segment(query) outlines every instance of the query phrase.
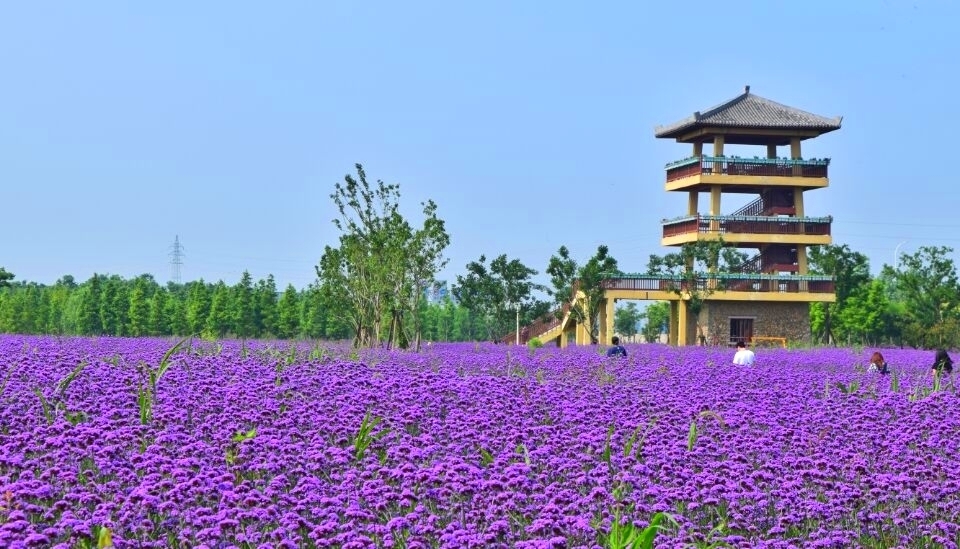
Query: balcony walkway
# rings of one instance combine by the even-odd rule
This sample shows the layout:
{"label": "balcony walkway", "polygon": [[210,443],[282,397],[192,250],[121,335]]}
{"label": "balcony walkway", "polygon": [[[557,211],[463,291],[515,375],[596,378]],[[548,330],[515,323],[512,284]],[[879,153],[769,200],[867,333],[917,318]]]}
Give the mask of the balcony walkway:
{"label": "balcony walkway", "polygon": [[695,156],[666,164],[666,179],[667,183],[680,179],[697,175],[718,175],[741,176],[828,178],[829,159],[811,159],[757,158],[750,159],[734,157]]}
{"label": "balcony walkway", "polygon": [[[733,301],[835,302],[835,285],[832,277],[815,275],[782,275],[751,273],[702,273],[693,283],[697,291],[709,291],[706,300]],[[604,302],[600,320],[599,341],[607,343],[612,332],[613,301],[619,299],[681,301],[690,299],[690,282],[685,277],[636,274],[621,274],[605,279],[601,284],[604,289]],[[578,344],[589,344],[589,337],[584,326],[578,324],[568,311],[586,297],[582,292],[576,290],[574,296],[561,312],[544,318],[520,329],[520,343],[525,344],[536,337],[544,344],[554,342],[562,347],[571,339]],[[514,344],[517,340],[515,331],[503,337],[500,341],[507,344]]]}

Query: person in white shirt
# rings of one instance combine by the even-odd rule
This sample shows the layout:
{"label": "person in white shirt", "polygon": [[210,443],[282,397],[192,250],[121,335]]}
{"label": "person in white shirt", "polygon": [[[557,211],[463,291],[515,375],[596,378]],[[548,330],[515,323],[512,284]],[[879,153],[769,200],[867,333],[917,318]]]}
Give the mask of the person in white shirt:
{"label": "person in white shirt", "polygon": [[755,356],[754,352],[746,348],[745,342],[741,340],[736,343],[737,350],[733,360],[733,364],[736,365],[752,366],[755,360]]}

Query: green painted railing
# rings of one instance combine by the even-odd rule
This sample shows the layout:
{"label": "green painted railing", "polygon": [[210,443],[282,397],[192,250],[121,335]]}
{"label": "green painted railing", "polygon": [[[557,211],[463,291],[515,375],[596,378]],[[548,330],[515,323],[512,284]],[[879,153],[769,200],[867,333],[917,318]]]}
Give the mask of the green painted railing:
{"label": "green painted railing", "polygon": [[698,163],[702,161],[709,162],[721,162],[738,163],[754,165],[781,165],[793,167],[794,166],[828,166],[830,162],[830,158],[820,159],[801,159],[779,158],[764,158],[758,157],[750,158],[746,158],[735,156],[693,156],[671,162],[666,164],[665,169],[670,170],[670,169]]}
{"label": "green painted railing", "polygon": [[800,223],[832,223],[832,216],[810,217],[765,216],[750,216],[720,215],[716,216],[699,214],[697,215],[690,215],[667,219],[662,219],[660,224],[665,225],[697,220],[697,219],[709,221],[733,221],[756,222]]}
{"label": "green painted railing", "polygon": [[813,275],[788,275],[745,273],[698,273],[693,281],[678,275],[636,275],[624,274],[607,277],[600,285],[607,290],[654,291],[701,290],[710,289],[718,291],[735,292],[788,293],[806,292],[810,293],[831,294],[835,292],[834,280],[831,276]]}
{"label": "green painted railing", "polygon": [[[697,278],[727,280],[772,280],[795,281],[833,281],[833,277],[826,275],[784,275],[768,274],[746,273],[719,273],[701,272],[697,274]],[[682,275],[656,275],[644,274],[623,273],[605,276],[604,280],[632,279],[682,281],[687,278]]]}
{"label": "green painted railing", "polygon": [[694,156],[666,164],[667,182],[697,175],[771,176],[788,177],[826,177],[830,159],[810,159],[764,158],[756,157],[752,159],[733,156]]}
{"label": "green painted railing", "polygon": [[815,235],[831,235],[832,216],[818,217],[749,216],[727,216],[695,215],[666,220],[662,220],[663,236],[668,237],[691,233],[752,234]]}

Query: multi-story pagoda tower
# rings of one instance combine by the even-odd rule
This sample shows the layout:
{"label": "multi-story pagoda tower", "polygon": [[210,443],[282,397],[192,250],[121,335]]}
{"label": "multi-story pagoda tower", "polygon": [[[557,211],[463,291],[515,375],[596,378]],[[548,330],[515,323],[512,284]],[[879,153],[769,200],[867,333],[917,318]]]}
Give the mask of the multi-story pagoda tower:
{"label": "multi-story pagoda tower", "polygon": [[[706,333],[700,336],[719,344],[764,337],[786,338],[792,341],[809,339],[809,302],[833,301],[832,282],[808,275],[807,246],[831,243],[831,217],[809,217],[804,207],[804,192],[827,187],[829,159],[803,159],[801,148],[803,141],[839,129],[843,118],[825,118],[751,94],[749,85],[742,94],[722,104],[669,125],[656,128],[655,136],[692,145],[692,156],[666,165],[666,191],[688,193],[687,215],[663,222],[662,245],[669,246],[720,238],[724,243],[748,252],[752,258],[733,272],[716,274],[719,289],[707,298],[698,319],[685,318],[680,302],[673,301],[672,324],[678,329],[670,330],[672,344],[695,344],[694,328],[698,323]],[[753,158],[726,155],[724,146],[749,145],[759,149]],[[732,210],[723,208],[737,194],[753,197],[745,206]],[[706,212],[701,211],[699,195],[707,194]],[[713,147],[709,154],[704,153],[705,145]],[[831,293],[824,292],[827,282]]]}

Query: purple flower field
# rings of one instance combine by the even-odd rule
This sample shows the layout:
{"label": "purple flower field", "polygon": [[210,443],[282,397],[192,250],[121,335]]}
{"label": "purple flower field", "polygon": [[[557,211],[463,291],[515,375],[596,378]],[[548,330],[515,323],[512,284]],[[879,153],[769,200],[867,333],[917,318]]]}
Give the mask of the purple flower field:
{"label": "purple flower field", "polygon": [[872,349],[758,350],[754,368],[730,366],[731,349],[628,346],[628,359],[606,359],[591,347],[563,349],[464,344],[433,345],[420,354],[378,351],[354,353],[345,347],[271,342],[192,342],[170,356],[160,377],[156,371],[174,340],[0,336],[0,547],[97,548],[97,535],[109,531],[115,547],[409,547],[615,547],[618,534],[645,528],[657,512],[666,511],[676,519],[657,535],[655,547],[862,547],[957,547],[960,540],[960,404],[950,382],[934,388],[931,351],[883,350],[894,375],[882,377],[864,370]]}

